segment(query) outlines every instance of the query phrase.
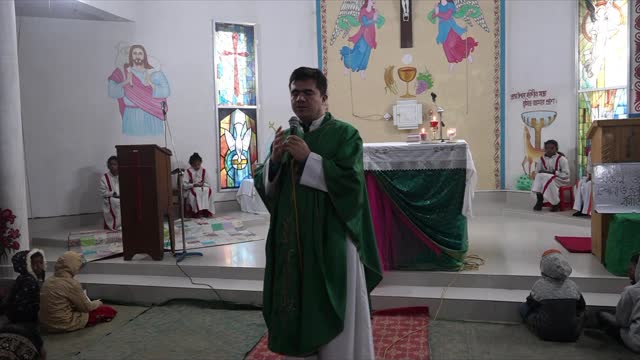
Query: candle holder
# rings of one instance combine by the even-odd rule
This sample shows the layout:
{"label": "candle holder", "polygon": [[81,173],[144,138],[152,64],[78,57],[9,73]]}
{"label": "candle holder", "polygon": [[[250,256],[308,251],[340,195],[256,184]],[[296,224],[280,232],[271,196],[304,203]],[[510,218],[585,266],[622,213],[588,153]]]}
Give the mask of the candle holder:
{"label": "candle holder", "polygon": [[452,141],[456,136],[456,132],[457,134],[456,128],[450,128],[448,129],[447,130],[447,134],[449,141]]}
{"label": "candle holder", "polygon": [[431,133],[431,138],[432,140],[436,140],[437,136],[438,122],[434,116],[430,122],[430,127],[432,134]]}
{"label": "candle holder", "polygon": [[420,138],[421,142],[426,142],[427,140],[427,134],[425,130],[425,128],[422,128],[420,135]]}

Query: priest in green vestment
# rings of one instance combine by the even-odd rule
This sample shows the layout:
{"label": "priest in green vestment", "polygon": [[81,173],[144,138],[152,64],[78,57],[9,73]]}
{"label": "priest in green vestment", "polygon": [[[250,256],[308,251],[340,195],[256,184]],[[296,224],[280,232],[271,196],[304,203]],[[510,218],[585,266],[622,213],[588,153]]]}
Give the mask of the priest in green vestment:
{"label": "priest in green vestment", "polygon": [[333,117],[326,109],[327,93],[327,80],[320,70],[302,67],[295,70],[290,77],[289,86],[292,109],[301,122],[301,129],[294,134],[278,129],[268,160],[255,172],[255,185],[271,215],[270,225],[266,247],[266,264],[263,297],[263,315],[268,328],[268,344],[271,351],[293,357],[316,357],[322,359],[374,359],[369,299],[369,294],[383,278],[371,218],[364,176],[362,139],[354,127]]}

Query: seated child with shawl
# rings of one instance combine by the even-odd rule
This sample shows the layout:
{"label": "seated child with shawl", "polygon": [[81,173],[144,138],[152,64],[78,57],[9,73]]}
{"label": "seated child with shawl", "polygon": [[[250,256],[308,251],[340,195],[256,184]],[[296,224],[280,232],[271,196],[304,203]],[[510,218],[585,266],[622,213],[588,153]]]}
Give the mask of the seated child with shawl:
{"label": "seated child with shawl", "polygon": [[584,324],[586,305],[583,297],[577,286],[569,277],[572,271],[571,266],[559,250],[552,249],[543,253],[540,265],[542,278],[536,281],[526,302],[520,306],[520,314],[523,320],[538,337],[545,341],[568,342],[574,342],[578,340]]}
{"label": "seated child with shawl", "polygon": [[12,258],[14,271],[19,274],[13,285],[4,305],[5,313],[12,323],[38,323],[38,315],[40,303],[40,288],[45,279],[45,274],[46,260],[43,251],[38,249],[19,251]]}
{"label": "seated child with shawl", "polygon": [[101,322],[108,322],[116,316],[116,310],[108,306],[104,306],[100,300],[89,301],[79,282],[74,278],[78,273],[83,265],[83,259],[80,254],[69,251],[63,254],[56,262],[54,275],[46,280],[41,291],[41,302],[39,318],[43,328],[49,332],[69,332],[95,325]]}
{"label": "seated child with shawl", "polygon": [[599,313],[599,319],[603,326],[605,331],[624,343],[626,347],[635,352],[640,354],[640,283],[637,282],[640,277],[640,266],[638,266],[639,254],[636,254],[631,257],[629,268],[629,277],[631,281],[631,285],[626,287],[622,293],[614,314],[603,312]]}

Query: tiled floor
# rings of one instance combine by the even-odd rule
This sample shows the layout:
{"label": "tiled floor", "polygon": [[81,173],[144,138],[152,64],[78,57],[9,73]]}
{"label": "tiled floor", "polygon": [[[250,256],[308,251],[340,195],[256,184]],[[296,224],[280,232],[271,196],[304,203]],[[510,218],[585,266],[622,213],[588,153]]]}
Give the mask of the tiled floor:
{"label": "tiled floor", "polygon": [[[477,270],[478,274],[529,275],[534,276],[539,275],[539,257],[546,249],[553,248],[563,249],[554,239],[554,235],[590,236],[590,224],[588,219],[571,219],[551,221],[548,214],[541,215],[531,212],[530,216],[523,210],[504,210],[501,215],[479,215],[469,220],[469,254],[479,255],[486,263]],[[250,242],[197,250],[204,253],[203,257],[190,258],[183,263],[198,266],[255,267],[263,268],[265,264],[264,249],[265,241]],[[611,277],[604,267],[590,254],[566,254],[574,268],[573,277]],[[249,215],[233,214],[235,216],[243,216],[250,231],[266,237],[268,226],[267,219]],[[65,248],[46,247],[48,258],[54,260]],[[151,260],[143,256],[137,256],[133,262],[151,262]],[[121,258],[116,258],[101,261],[108,263],[120,263],[125,261]],[[166,257],[160,264],[173,263],[173,257]],[[566,218],[566,214],[557,216]]]}

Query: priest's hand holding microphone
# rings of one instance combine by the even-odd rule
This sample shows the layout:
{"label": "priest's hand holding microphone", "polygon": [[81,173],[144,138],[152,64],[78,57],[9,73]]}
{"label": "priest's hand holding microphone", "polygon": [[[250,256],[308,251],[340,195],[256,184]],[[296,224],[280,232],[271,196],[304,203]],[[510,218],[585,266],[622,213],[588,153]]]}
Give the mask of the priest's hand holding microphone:
{"label": "priest's hand holding microphone", "polygon": [[311,152],[307,144],[303,139],[296,135],[298,127],[299,121],[297,118],[294,117],[289,121],[291,129],[290,135],[285,138],[285,134],[281,127],[278,128],[273,145],[271,160],[279,164],[282,162],[285,153],[289,153],[297,162],[304,163]]}

